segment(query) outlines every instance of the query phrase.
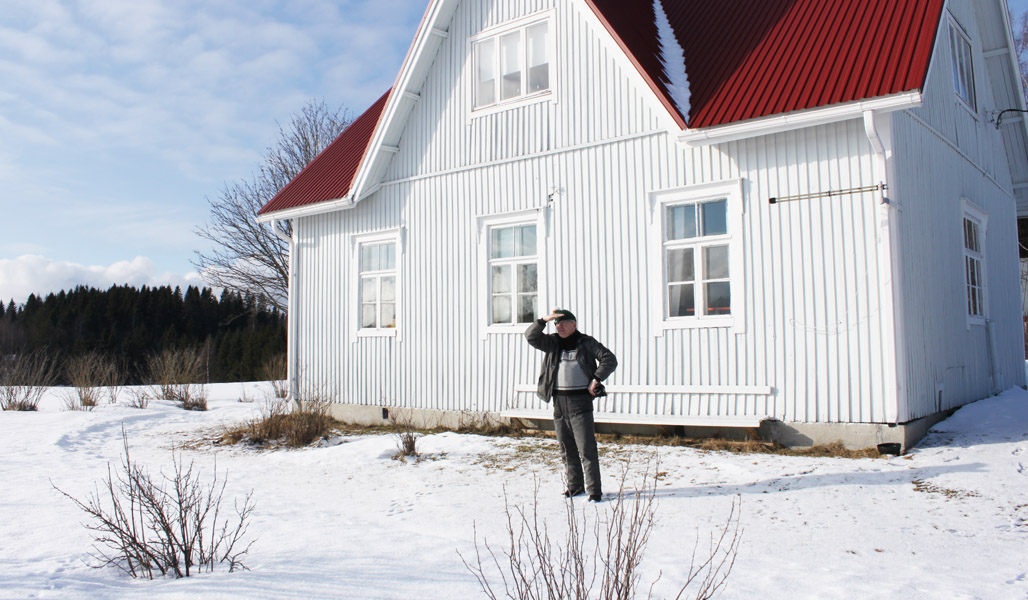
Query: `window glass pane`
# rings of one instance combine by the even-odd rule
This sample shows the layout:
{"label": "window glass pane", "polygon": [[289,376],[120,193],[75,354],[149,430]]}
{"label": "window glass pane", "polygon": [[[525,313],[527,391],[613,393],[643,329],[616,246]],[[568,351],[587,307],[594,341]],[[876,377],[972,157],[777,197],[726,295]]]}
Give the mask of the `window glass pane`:
{"label": "window glass pane", "polygon": [[533,224],[526,226],[522,226],[518,228],[518,247],[517,256],[530,256],[536,254],[536,228]]}
{"label": "window glass pane", "polygon": [[384,302],[393,302],[395,299],[395,277],[383,277],[381,280],[381,300]]}
{"label": "window glass pane", "polygon": [[512,323],[511,297],[508,295],[496,295],[492,297],[492,323]]}
{"label": "window glass pane", "polygon": [[694,316],[695,312],[694,306],[694,287],[690,284],[683,285],[675,284],[668,287],[669,293],[668,304],[670,317]]}
{"label": "window glass pane", "polygon": [[395,303],[388,303],[384,302],[381,306],[381,314],[382,322],[381,326],[387,328],[392,328],[396,326]]}
{"label": "window glass pane", "polygon": [[721,279],[729,277],[728,245],[704,247],[704,265],[705,279]]}
{"label": "window glass pane", "polygon": [[537,264],[525,264],[517,266],[518,279],[517,284],[517,291],[521,293],[537,291]]}
{"label": "window glass pane", "polygon": [[492,294],[509,293],[512,291],[511,286],[511,266],[505,265],[492,267]]}
{"label": "window glass pane", "polygon": [[492,228],[491,258],[509,258],[515,256],[514,239],[514,228],[509,227],[505,228]]}
{"label": "window glass pane", "polygon": [[692,281],[694,278],[694,248],[685,248],[683,249],[669,249],[667,253],[667,282],[675,282]]}
{"label": "window glass pane", "polygon": [[547,41],[548,24],[544,22],[530,27],[526,31],[528,50],[528,94],[549,89],[549,75]]}
{"label": "window glass pane", "polygon": [[721,315],[730,314],[730,286],[729,282],[715,282],[706,284],[706,300],[707,306],[705,314],[710,315]]}
{"label": "window glass pane", "polygon": [[395,269],[396,256],[395,251],[395,243],[382,244],[382,269],[391,270]]}
{"label": "window glass pane", "polygon": [[534,294],[521,294],[518,298],[519,305],[518,308],[518,323],[528,323],[534,321],[537,313],[536,308],[536,302],[537,296]]}
{"label": "window glass pane", "polygon": [[360,270],[363,272],[372,271],[372,256],[371,247],[367,245],[363,245],[361,248],[361,265]]}
{"label": "window glass pane", "polygon": [[491,39],[475,44],[475,53],[476,85],[475,92],[475,107],[486,106],[495,103],[495,40]]}
{"label": "window glass pane", "polygon": [[696,205],[685,205],[683,206],[672,206],[667,208],[666,216],[667,228],[666,235],[668,240],[686,239],[696,237]]}
{"label": "window glass pane", "polygon": [[701,206],[703,227],[702,236],[722,235],[727,233],[727,200],[721,200],[719,201],[703,203]]}
{"label": "window glass pane", "polygon": [[383,269],[383,248],[381,244],[369,246],[370,262],[370,270],[377,271]]}
{"label": "window glass pane", "polygon": [[361,328],[376,328],[376,304],[364,304],[362,307],[362,313]]}
{"label": "window glass pane", "polygon": [[361,285],[361,299],[362,303],[373,303],[377,301],[377,280],[373,277],[369,277],[367,278],[362,278]]}
{"label": "window glass pane", "polygon": [[517,31],[505,35],[500,38],[501,66],[502,79],[501,100],[507,100],[521,95],[521,46],[520,42],[521,32]]}

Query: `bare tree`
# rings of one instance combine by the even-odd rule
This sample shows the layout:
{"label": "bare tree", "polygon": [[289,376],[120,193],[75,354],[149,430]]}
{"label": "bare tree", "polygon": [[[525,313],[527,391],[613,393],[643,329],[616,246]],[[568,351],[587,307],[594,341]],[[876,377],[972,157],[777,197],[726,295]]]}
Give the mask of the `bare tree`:
{"label": "bare tree", "polygon": [[1028,11],[1019,15],[1011,14],[1011,22],[1013,30],[1013,42],[1019,69],[1020,81],[1023,90],[1028,97],[1028,60],[1025,55],[1028,48]]}
{"label": "bare tree", "polygon": [[287,127],[279,124],[279,135],[274,145],[268,149],[256,173],[249,179],[226,184],[216,199],[207,198],[211,210],[209,223],[196,229],[197,235],[215,244],[209,252],[197,251],[193,263],[202,273],[209,284],[243,293],[248,292],[285,312],[288,287],[287,245],[266,227],[255,221],[257,212],[269,201],[346,128],[352,120],[351,112],[341,107],[333,111],[324,102],[311,100],[291,116]]}

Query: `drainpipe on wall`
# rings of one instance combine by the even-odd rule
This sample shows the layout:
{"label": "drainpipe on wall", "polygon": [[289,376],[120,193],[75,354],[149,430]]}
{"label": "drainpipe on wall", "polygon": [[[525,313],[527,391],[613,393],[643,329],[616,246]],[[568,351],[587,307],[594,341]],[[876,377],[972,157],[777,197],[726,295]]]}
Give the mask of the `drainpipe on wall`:
{"label": "drainpipe on wall", "polygon": [[[874,172],[879,183],[884,185],[879,211],[879,266],[882,277],[879,299],[884,333],[893,335],[893,343],[883,345],[883,364],[886,388],[896,394],[894,403],[886,402],[886,422],[898,424],[901,413],[904,418],[910,416],[905,397],[906,379],[905,326],[900,295],[902,289],[901,266],[899,259],[899,241],[898,234],[900,211],[896,203],[886,196],[892,193],[889,183],[890,179],[891,137],[888,114],[877,114],[871,110],[863,112],[863,124],[874,154]],[[886,129],[885,136],[881,134],[880,129]]]}
{"label": "drainpipe on wall", "polygon": [[1001,373],[999,366],[998,352],[994,328],[994,321],[991,319],[986,319],[986,331],[989,348],[989,355],[992,374],[992,384],[991,395],[995,396],[1002,392],[1000,381]]}
{"label": "drainpipe on wall", "polygon": [[298,405],[298,375],[296,367],[296,331],[294,315],[295,301],[295,289],[294,285],[296,265],[296,251],[297,241],[295,227],[291,236],[279,228],[279,220],[271,220],[270,225],[273,233],[288,244],[289,257],[288,262],[287,333],[287,380],[289,399]]}

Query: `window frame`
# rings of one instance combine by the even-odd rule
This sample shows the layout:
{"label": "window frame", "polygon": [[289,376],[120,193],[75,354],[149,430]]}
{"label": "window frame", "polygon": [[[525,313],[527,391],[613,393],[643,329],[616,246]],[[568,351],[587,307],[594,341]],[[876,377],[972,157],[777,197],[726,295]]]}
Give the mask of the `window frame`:
{"label": "window frame", "polygon": [[[351,305],[355,307],[352,321],[354,329],[353,341],[363,338],[386,337],[398,337],[402,324],[402,316],[403,262],[404,248],[400,229],[387,230],[362,234],[356,234],[351,237],[352,251],[352,258],[351,262],[353,278]],[[391,242],[395,245],[396,261],[392,272],[395,279],[394,291],[395,317],[396,323],[394,327],[383,327],[367,328],[362,326],[363,303],[362,299],[364,272],[360,263],[363,247]],[[375,276],[380,279],[387,270],[375,271]],[[376,301],[381,304],[380,296]]]}
{"label": "window frame", "polygon": [[[492,234],[493,229],[532,225],[536,226],[536,313],[533,317],[533,321],[539,318],[547,305],[546,266],[548,262],[548,225],[547,210],[542,208],[499,214],[478,216],[479,282],[475,299],[480,307],[477,321],[482,330],[483,338],[493,334],[522,334],[532,322],[518,323],[492,323],[492,266],[499,260],[505,264],[525,264],[516,257],[510,259],[495,259],[491,258]],[[511,308],[516,319],[517,309],[516,305]],[[514,288],[510,293],[516,298],[518,292]]]}
{"label": "window frame", "polygon": [[[985,258],[986,254],[985,249],[987,237],[988,214],[980,207],[966,198],[961,198],[960,236],[962,281],[964,293],[961,295],[963,308],[966,318],[966,328],[970,329],[971,325],[984,326],[988,318],[989,294],[988,277]],[[972,286],[968,265],[969,261],[977,261],[978,267],[979,314],[972,314],[970,294]],[[965,228],[968,221],[977,225],[978,245],[977,251],[967,247]]]}
{"label": "window frame", "polygon": [[[554,30],[554,20],[555,10],[549,9],[494,27],[488,28],[468,38],[467,44],[468,68],[470,85],[469,96],[471,117],[475,118],[517,107],[554,99],[556,95],[555,88],[556,80],[556,38]],[[476,48],[479,44],[491,39],[497,42],[493,59],[497,81],[501,78],[500,74],[502,57],[499,48],[499,39],[515,31],[519,32],[522,81],[524,91],[519,95],[506,100],[500,99],[502,92],[500,82],[494,84],[494,102],[481,106],[477,106],[478,66]],[[547,24],[546,41],[547,46],[548,88],[535,92],[527,92],[529,53],[526,33],[529,28],[544,22]]]}
{"label": "window frame", "polygon": [[[975,84],[975,74],[973,45],[970,37],[950,14],[948,21],[949,27],[950,65],[954,88],[954,93],[960,103],[974,115],[977,115],[977,88]],[[961,60],[965,46],[966,50],[967,70],[964,69]],[[961,84],[967,86],[969,98],[965,98],[961,93]],[[964,44],[958,48],[957,42]]]}
{"label": "window frame", "polygon": [[[666,330],[729,327],[736,333],[745,332],[745,250],[742,225],[743,205],[743,179],[737,179],[652,192],[650,196],[651,206],[651,254],[649,282],[654,335],[661,336]],[[694,295],[696,309],[700,309],[704,291],[698,289],[708,280],[700,269],[704,248],[728,245],[728,280],[731,298],[729,314],[681,316],[669,316],[669,286],[674,283],[668,280],[667,249],[694,248],[694,263],[693,286],[701,293]],[[726,233],[678,240],[667,240],[667,208],[678,206],[694,206],[722,199],[726,200]]]}

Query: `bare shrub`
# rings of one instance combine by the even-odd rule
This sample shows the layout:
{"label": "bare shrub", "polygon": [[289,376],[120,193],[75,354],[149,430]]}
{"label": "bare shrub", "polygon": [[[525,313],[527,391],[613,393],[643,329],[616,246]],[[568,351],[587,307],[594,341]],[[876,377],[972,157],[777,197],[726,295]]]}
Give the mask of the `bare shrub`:
{"label": "bare shrub", "polygon": [[152,382],[157,388],[156,397],[178,403],[186,410],[207,410],[207,387],[203,384],[205,372],[203,354],[194,348],[175,350],[166,350],[150,356],[147,361],[147,368]]}
{"label": "bare shrub", "polygon": [[[538,485],[528,508],[505,503],[507,542],[504,550],[498,552],[486,541],[480,542],[475,531],[475,558],[470,562],[461,555],[464,565],[474,575],[486,597],[495,600],[502,598],[518,600],[585,600],[591,598],[606,600],[632,600],[639,596],[639,571],[656,517],[656,469],[646,471],[642,489],[626,491],[627,467],[605,521],[598,515],[590,528],[585,511],[576,516],[573,499],[566,499],[563,531],[553,531],[539,514]],[[739,548],[740,536],[738,506],[735,499],[727,522],[716,538],[712,535],[708,557],[696,564],[698,544],[694,548],[688,575],[674,599],[679,600],[693,587],[692,597],[703,600],[711,598],[725,587]],[[598,594],[592,593],[599,582]],[[646,598],[652,596],[652,584]]]}
{"label": "bare shrub", "polygon": [[109,403],[113,404],[117,403],[126,379],[125,370],[123,366],[119,360],[113,357],[107,356],[101,356],[101,361],[99,366],[100,376],[99,382],[107,391]]}
{"label": "bare shrub", "polygon": [[417,449],[417,441],[419,437],[413,426],[413,411],[410,410],[401,412],[399,411],[389,413],[389,420],[392,426],[397,430],[394,434],[396,438],[398,451],[392,458],[395,460],[405,460],[406,458],[419,459],[420,455]]}
{"label": "bare shrub", "polygon": [[289,397],[289,387],[287,379],[287,359],[285,354],[278,354],[268,359],[262,367],[262,374],[264,379],[270,382],[276,398],[285,399]]}
{"label": "bare shrub", "polygon": [[143,386],[144,387],[133,387],[128,390],[128,396],[129,398],[128,405],[133,408],[143,409],[147,408],[152,398],[150,391],[147,387]]}
{"label": "bare shrub", "polygon": [[241,502],[235,501],[235,516],[223,516],[222,502],[226,482],[218,477],[216,467],[209,483],[204,483],[193,463],[185,464],[180,456],[173,456],[173,473],[153,477],[146,468],[133,461],[130,455],[127,438],[123,431],[124,451],[120,470],[116,471],[108,464],[108,474],[85,500],[80,500],[54,486],[56,490],[72,501],[91,518],[86,527],[94,532],[93,558],[99,561],[98,567],[113,566],[137,578],[152,578],[156,575],[182,577],[212,571],[219,565],[227,565],[230,572],[246,566],[241,562],[253,543],[245,541],[254,505],[251,492]]}
{"label": "bare shrub", "polygon": [[59,374],[58,363],[55,357],[42,350],[31,353],[8,356],[0,356],[0,410],[25,411],[36,411],[43,394],[47,388],[55,385]]}
{"label": "bare shrub", "polygon": [[296,408],[291,408],[289,403],[280,399],[271,397],[259,403],[259,414],[237,427],[227,429],[223,438],[230,443],[244,443],[260,446],[268,446],[281,445],[294,448],[307,446],[322,439],[328,439],[337,423],[329,414],[329,403],[318,398],[301,401]]}
{"label": "bare shrub", "polygon": [[102,371],[106,362],[99,353],[90,353],[73,357],[65,361],[64,370],[65,379],[73,388],[65,397],[65,407],[71,410],[91,410],[97,406],[104,396],[103,382],[105,375]]}

